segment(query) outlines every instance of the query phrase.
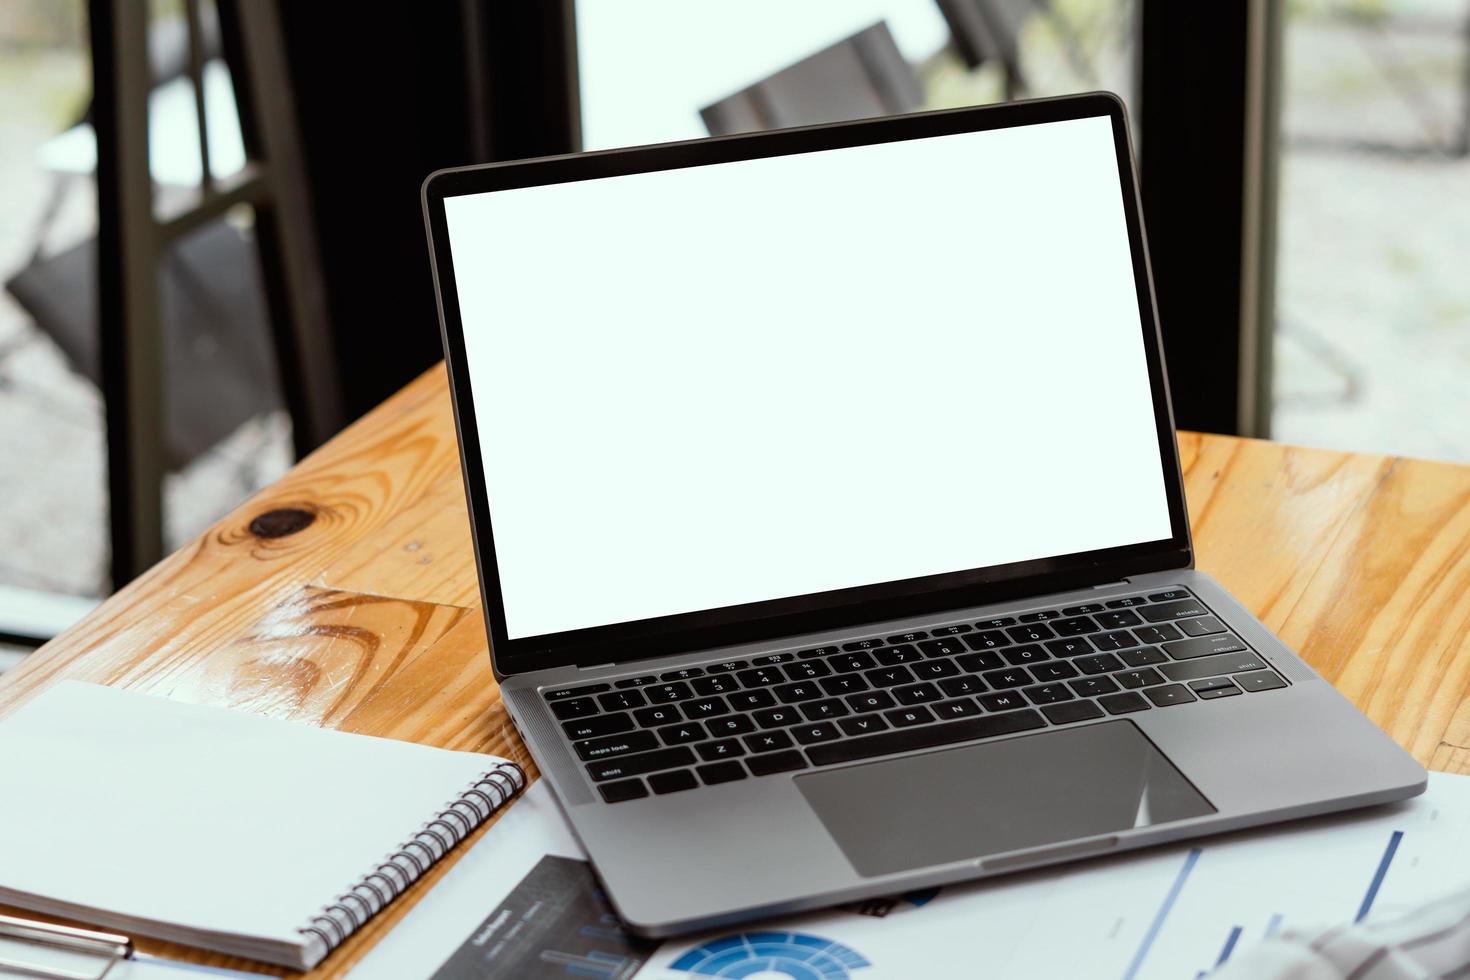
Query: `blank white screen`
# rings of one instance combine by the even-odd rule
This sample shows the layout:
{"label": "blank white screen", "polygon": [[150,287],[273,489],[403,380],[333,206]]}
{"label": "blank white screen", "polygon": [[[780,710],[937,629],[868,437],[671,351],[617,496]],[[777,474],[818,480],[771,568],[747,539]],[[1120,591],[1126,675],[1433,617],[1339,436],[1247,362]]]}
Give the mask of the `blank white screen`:
{"label": "blank white screen", "polygon": [[449,198],[446,213],[509,635],[516,638],[1164,539],[1171,534],[1110,121],[1097,118]]}

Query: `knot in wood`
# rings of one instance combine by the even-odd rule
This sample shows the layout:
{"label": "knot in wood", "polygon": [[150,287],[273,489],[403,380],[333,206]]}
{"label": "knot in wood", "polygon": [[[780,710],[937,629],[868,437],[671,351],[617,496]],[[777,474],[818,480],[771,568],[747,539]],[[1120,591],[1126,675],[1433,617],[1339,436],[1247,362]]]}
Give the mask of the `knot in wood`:
{"label": "knot in wood", "polygon": [[306,528],[314,522],[316,515],[311,511],[299,508],[278,508],[263,513],[255,517],[249,524],[250,532],[260,538],[272,539],[292,535]]}

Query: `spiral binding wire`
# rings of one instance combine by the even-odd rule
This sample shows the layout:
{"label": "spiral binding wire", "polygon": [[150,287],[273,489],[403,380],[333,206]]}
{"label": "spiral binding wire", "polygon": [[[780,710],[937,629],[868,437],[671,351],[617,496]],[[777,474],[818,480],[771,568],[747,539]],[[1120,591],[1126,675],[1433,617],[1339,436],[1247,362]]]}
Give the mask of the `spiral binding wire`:
{"label": "spiral binding wire", "polygon": [[514,761],[505,761],[479,776],[459,797],[426,823],[396,850],[310,919],[309,924],[298,931],[307,938],[316,937],[328,953],[393,900],[525,785],[525,770]]}

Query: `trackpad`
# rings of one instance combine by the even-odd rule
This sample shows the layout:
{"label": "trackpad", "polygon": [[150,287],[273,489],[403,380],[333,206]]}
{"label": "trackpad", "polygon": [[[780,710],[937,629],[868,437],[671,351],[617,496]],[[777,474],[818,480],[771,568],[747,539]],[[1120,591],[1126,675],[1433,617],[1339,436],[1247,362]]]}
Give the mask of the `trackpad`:
{"label": "trackpad", "polygon": [[930,866],[1214,813],[1215,809],[1131,722],[1117,721],[804,775],[794,780],[856,870],[866,877]]}

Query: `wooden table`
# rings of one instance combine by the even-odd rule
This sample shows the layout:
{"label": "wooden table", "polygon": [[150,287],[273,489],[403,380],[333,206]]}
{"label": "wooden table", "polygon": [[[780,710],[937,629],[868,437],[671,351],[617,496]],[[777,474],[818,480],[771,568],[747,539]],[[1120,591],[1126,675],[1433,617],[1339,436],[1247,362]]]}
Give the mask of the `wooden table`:
{"label": "wooden table", "polygon": [[[0,678],[0,715],[65,676],[189,701],[216,704],[353,731],[529,760],[505,713],[489,667],[445,375],[438,367],[425,374],[202,535],[103,604],[95,613]],[[1199,563],[1419,760],[1435,770],[1470,770],[1470,467],[1297,448],[1272,443],[1185,433],[1179,441]],[[456,853],[331,956],[313,975],[337,975],[358,960],[451,865]],[[210,964],[277,973],[269,968],[143,939],[141,948]]]}

